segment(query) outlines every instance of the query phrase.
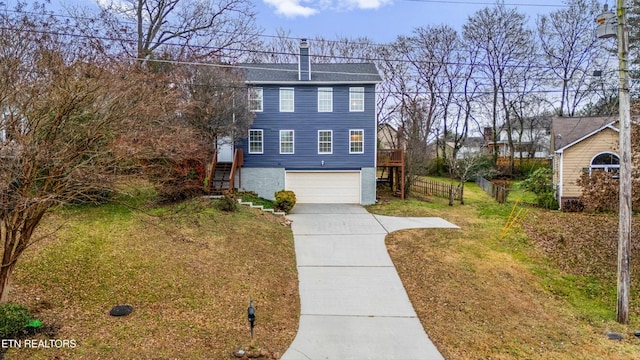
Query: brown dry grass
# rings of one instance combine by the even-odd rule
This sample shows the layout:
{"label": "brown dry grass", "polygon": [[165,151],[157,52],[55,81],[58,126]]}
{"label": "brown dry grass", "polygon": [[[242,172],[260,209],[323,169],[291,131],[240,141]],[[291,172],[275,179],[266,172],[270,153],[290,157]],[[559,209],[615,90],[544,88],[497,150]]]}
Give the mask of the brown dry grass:
{"label": "brown dry grass", "polygon": [[[281,218],[243,207],[236,214],[218,211],[212,201],[196,200],[172,206],[149,207],[141,211],[131,211],[128,207],[112,204],[95,207],[86,206],[74,207],[53,213],[42,227],[43,231],[63,226],[60,230],[28,251],[16,269],[12,300],[25,305],[47,324],[60,327],[55,338],[75,340],[78,345],[72,349],[13,349],[8,352],[9,358],[62,359],[68,358],[79,359],[222,359],[229,358],[232,350],[250,345],[249,327],[246,317],[250,297],[254,297],[256,308],[256,346],[282,355],[292,341],[297,330],[299,309],[295,256],[291,232]],[[110,307],[117,304],[131,304],[135,310],[130,316],[118,318],[109,316]]]}
{"label": "brown dry grass", "polygon": [[[245,208],[237,213],[221,213],[207,201],[193,201],[174,206],[145,208],[138,212],[117,204],[94,207],[74,207],[51,214],[41,231],[63,228],[31,249],[18,265],[12,299],[26,305],[48,324],[59,326],[56,338],[77,340],[76,349],[9,350],[8,358],[139,359],[226,359],[233,349],[250,345],[245,312],[250,295],[256,300],[258,326],[256,330],[258,346],[282,354],[294,338],[298,323],[299,306],[292,234],[279,218]],[[632,334],[640,325],[638,303],[640,280],[632,275],[632,324],[624,326],[615,323],[615,283],[611,280],[615,257],[615,217],[608,215],[565,214],[532,209],[522,227],[516,226],[502,240],[499,236],[512,207],[497,205],[473,186],[466,187],[466,206],[447,207],[445,201],[385,201],[369,209],[375,213],[410,216],[440,216],[462,227],[458,230],[412,230],[393,233],[387,239],[387,246],[425,330],[447,359],[640,359],[640,342]],[[134,314],[121,319],[108,316],[110,307],[121,302],[134,305]],[[624,341],[609,341],[604,334],[614,330],[624,335]],[[634,268],[639,265],[638,247],[634,245]]]}
{"label": "brown dry grass", "polygon": [[[584,277],[584,269],[609,269],[600,259],[604,244],[610,242],[610,233],[597,235],[603,223],[585,215],[559,214],[533,209],[525,219],[527,232],[517,225],[501,240],[500,235],[511,210],[511,205],[499,206],[472,185],[467,185],[467,206],[446,207],[446,202],[433,199],[431,203],[393,201],[372,207],[371,211],[392,215],[440,216],[460,226],[461,230],[411,230],[393,233],[387,237],[387,247],[424,328],[446,359],[640,359],[640,341],[632,335],[640,324],[638,308],[632,310],[632,324],[625,326],[615,323],[615,282],[609,283],[607,279],[594,278],[611,271],[589,271],[589,277]],[[625,337],[624,341],[611,341],[604,335],[608,331],[617,331]],[[556,246],[558,236],[571,246]],[[593,245],[585,246],[589,239],[599,239]],[[585,230],[583,224],[589,224],[591,231]],[[570,269],[582,269],[572,275]],[[631,297],[640,295],[636,289]],[[613,303],[609,296],[613,288]]]}

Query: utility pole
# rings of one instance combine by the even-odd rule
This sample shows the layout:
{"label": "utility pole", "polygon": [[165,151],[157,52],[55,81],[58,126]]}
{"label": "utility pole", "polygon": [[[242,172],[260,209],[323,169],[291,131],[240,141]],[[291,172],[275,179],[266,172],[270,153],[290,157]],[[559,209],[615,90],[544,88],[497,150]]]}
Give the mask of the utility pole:
{"label": "utility pole", "polygon": [[628,31],[626,27],[626,13],[625,0],[617,0],[617,28],[619,71],[619,142],[621,154],[619,180],[620,184],[619,195],[619,231],[618,254],[617,295],[617,321],[622,324],[628,324],[629,320],[630,265],[630,249],[632,209],[631,200],[631,146],[630,135],[631,131],[630,108],[630,88],[628,68]]}

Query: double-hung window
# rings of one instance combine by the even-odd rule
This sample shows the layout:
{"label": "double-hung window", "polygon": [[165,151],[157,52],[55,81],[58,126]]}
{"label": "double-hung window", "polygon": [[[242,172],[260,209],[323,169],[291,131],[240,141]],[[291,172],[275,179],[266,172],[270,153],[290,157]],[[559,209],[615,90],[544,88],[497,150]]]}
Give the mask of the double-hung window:
{"label": "double-hung window", "polygon": [[280,130],[280,154],[294,154],[294,130]]}
{"label": "double-hung window", "polygon": [[319,130],[318,133],[318,154],[332,154],[332,130]]}
{"label": "double-hung window", "polygon": [[263,88],[259,87],[254,87],[256,88],[249,88],[249,109],[250,111],[259,112],[263,111]]}
{"label": "double-hung window", "polygon": [[349,154],[359,154],[364,153],[364,130],[360,129],[351,129],[349,135]]}
{"label": "double-hung window", "polygon": [[252,111],[262,111],[263,107],[263,103],[262,88],[249,88],[249,110]]}
{"label": "double-hung window", "polygon": [[280,112],[294,112],[294,88],[280,88]]}
{"label": "double-hung window", "polygon": [[263,146],[264,142],[263,137],[263,129],[249,129],[248,150],[249,154],[263,154]]}
{"label": "double-hung window", "polygon": [[322,87],[318,89],[318,112],[333,112],[333,88]]}
{"label": "double-hung window", "polygon": [[349,87],[349,112],[360,112],[364,111],[364,87]]}

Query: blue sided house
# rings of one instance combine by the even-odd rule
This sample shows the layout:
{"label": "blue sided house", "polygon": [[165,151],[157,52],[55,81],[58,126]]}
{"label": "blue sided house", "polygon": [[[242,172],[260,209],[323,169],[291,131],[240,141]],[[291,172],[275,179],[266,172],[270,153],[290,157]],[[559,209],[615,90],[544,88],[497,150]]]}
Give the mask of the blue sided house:
{"label": "blue sided house", "polygon": [[249,87],[249,100],[251,109],[255,112],[255,120],[246,137],[239,144],[244,154],[244,161],[235,185],[240,189],[256,192],[261,197],[273,199],[275,192],[284,189],[294,191],[298,203],[337,203],[372,204],[376,199],[376,144],[377,140],[376,103],[376,86],[382,80],[374,64],[369,63],[319,64],[312,63],[307,41],[303,39],[300,46],[299,62],[295,64],[274,64],[266,63],[241,65],[246,71],[246,82]]}

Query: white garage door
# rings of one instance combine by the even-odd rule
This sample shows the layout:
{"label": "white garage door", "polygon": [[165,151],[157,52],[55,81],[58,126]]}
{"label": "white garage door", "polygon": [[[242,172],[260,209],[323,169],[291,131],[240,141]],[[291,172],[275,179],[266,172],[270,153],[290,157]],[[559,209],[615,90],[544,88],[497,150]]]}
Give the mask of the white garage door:
{"label": "white garage door", "polygon": [[295,192],[297,203],[352,203],[356,204],[360,203],[360,172],[286,172],[286,189]]}

